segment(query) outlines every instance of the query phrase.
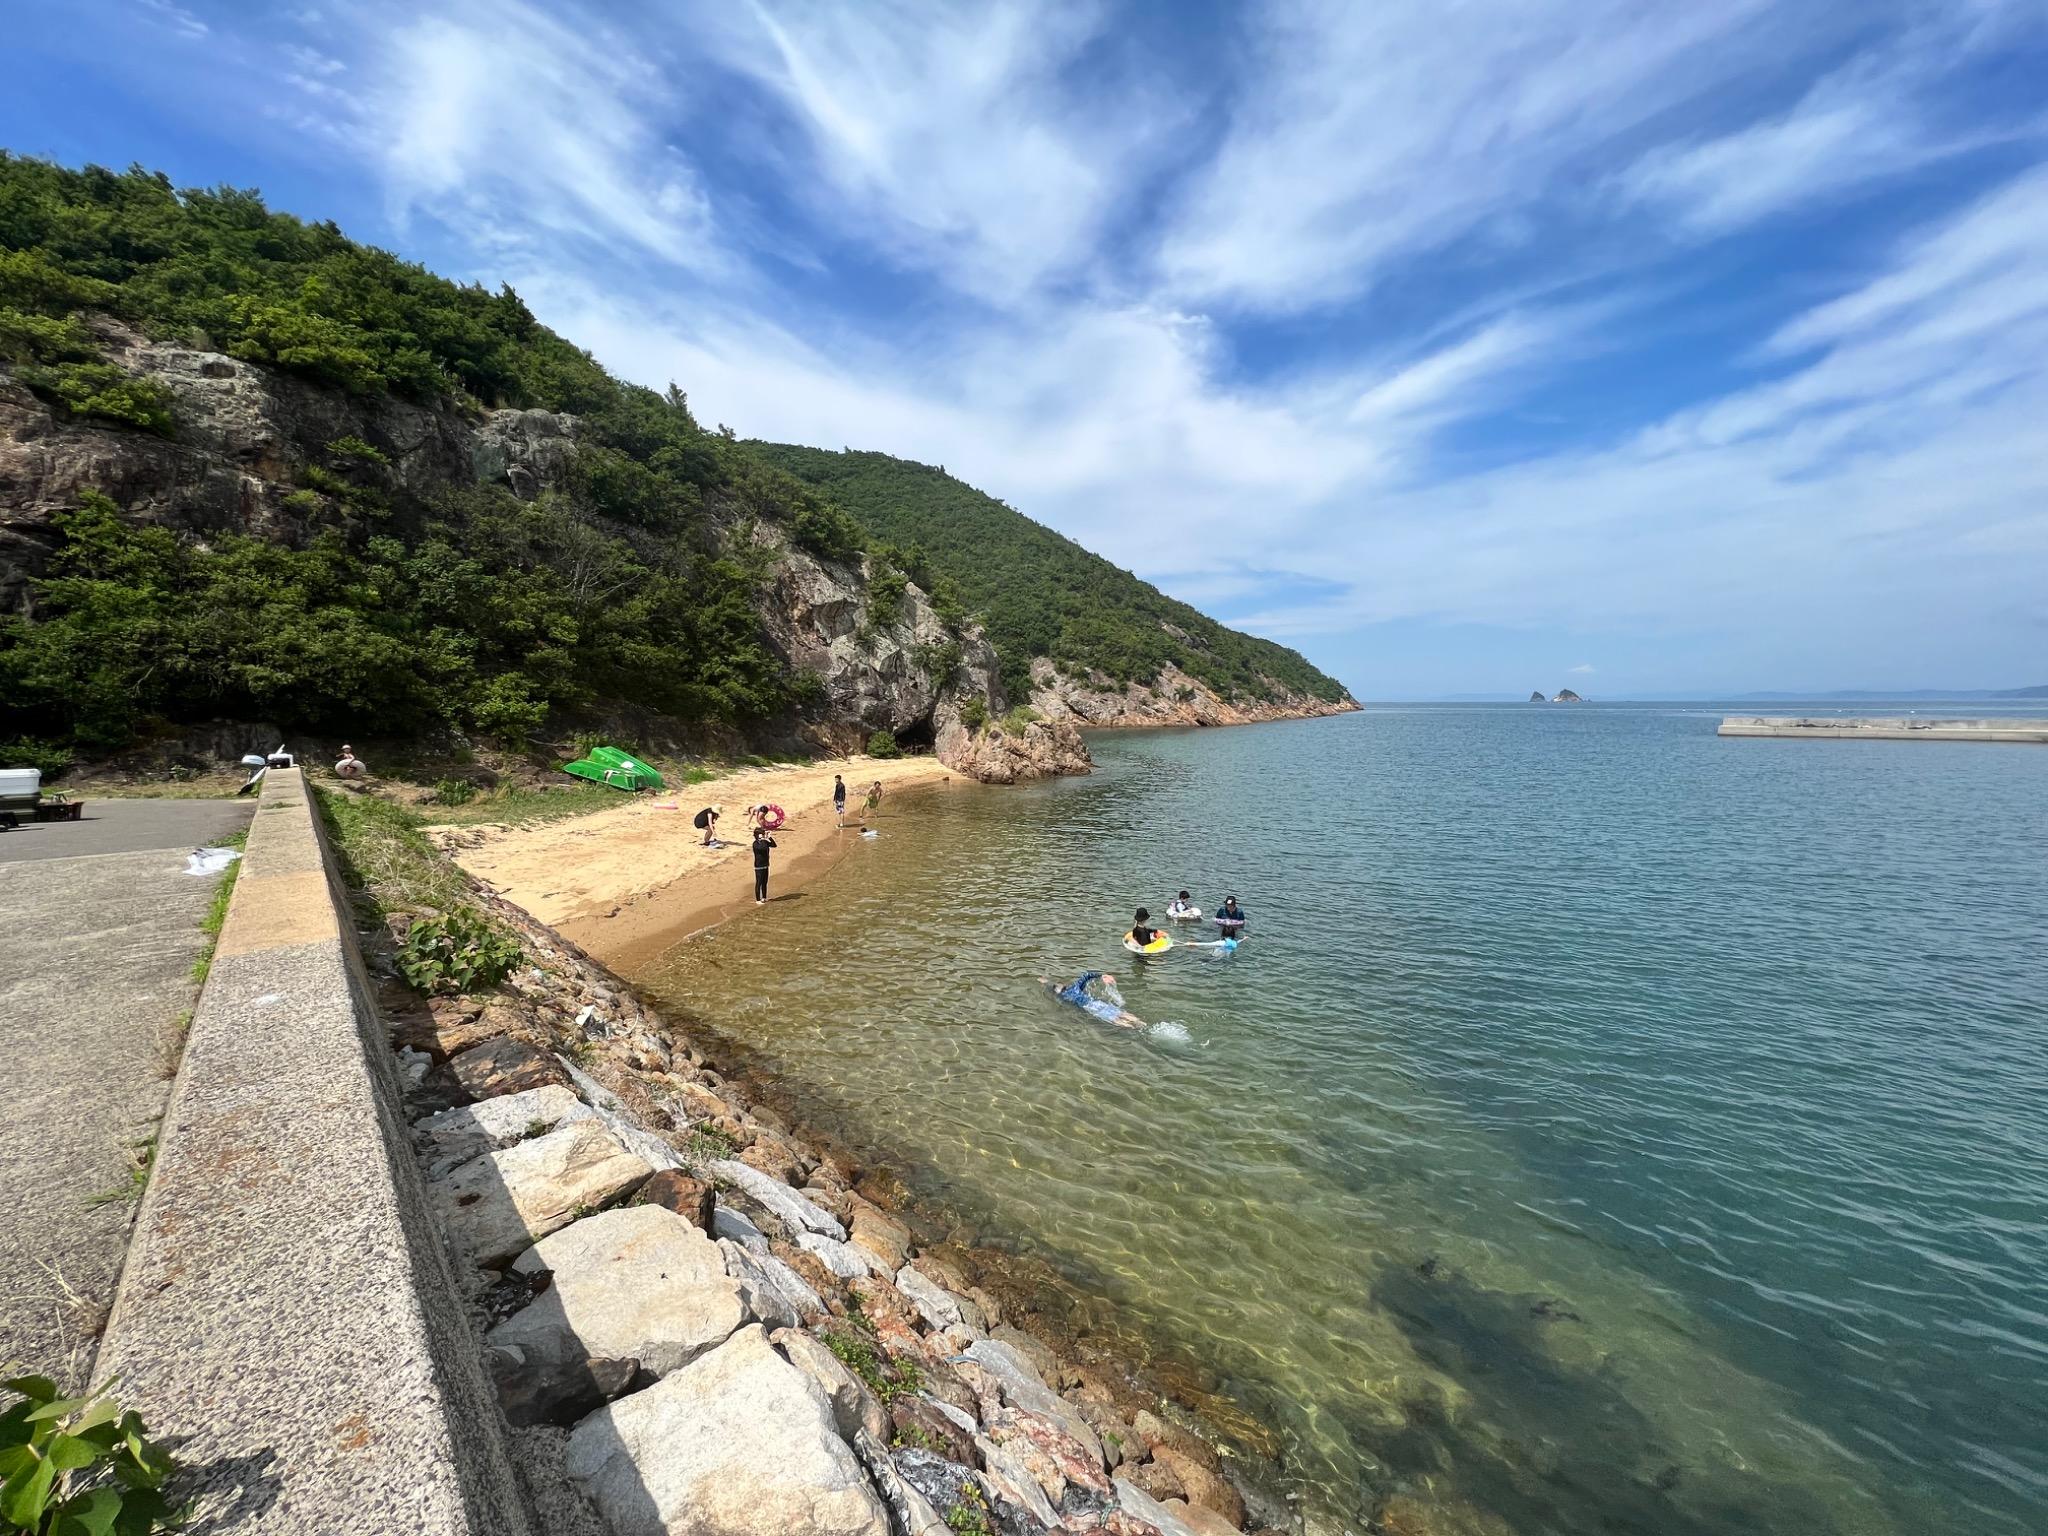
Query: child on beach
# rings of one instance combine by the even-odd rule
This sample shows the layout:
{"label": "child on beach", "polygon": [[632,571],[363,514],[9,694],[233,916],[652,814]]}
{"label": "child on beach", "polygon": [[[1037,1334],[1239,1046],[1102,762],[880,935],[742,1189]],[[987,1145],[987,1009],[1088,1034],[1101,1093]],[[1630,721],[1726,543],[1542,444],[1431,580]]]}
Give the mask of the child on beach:
{"label": "child on beach", "polygon": [[877,779],[872,782],[866,794],[863,810],[863,817],[871,816],[876,812],[882,800],[883,792],[881,781]]}
{"label": "child on beach", "polygon": [[704,832],[702,846],[711,847],[716,845],[716,824],[721,813],[721,806],[711,805],[700,810],[693,819],[693,825]]}
{"label": "child on beach", "polygon": [[764,904],[767,899],[767,890],[770,868],[770,850],[777,846],[775,839],[764,829],[756,826],[752,842],[754,869],[755,904]]}
{"label": "child on beach", "polygon": [[843,827],[846,808],[847,792],[842,775],[835,774],[832,798],[838,825]]}

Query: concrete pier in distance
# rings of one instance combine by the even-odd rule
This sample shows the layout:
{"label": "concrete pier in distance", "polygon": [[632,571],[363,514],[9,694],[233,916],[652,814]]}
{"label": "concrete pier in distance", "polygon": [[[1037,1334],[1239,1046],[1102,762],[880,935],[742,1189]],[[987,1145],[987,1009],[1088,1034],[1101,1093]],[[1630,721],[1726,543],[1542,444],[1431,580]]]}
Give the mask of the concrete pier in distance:
{"label": "concrete pier in distance", "polygon": [[2048,719],[2003,718],[1849,717],[1732,716],[1723,718],[1717,733],[1725,737],[1948,741],[2048,744]]}

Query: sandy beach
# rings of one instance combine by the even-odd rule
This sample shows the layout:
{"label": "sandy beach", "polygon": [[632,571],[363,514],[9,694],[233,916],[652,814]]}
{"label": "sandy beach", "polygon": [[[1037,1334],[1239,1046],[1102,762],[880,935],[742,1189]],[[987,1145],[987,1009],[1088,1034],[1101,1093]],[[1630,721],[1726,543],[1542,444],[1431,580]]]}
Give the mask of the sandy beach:
{"label": "sandy beach", "polygon": [[[880,779],[886,795],[873,826],[886,837],[893,795],[912,787],[971,784],[932,757],[879,760],[862,757],[739,771],[704,784],[623,801],[618,808],[564,821],[527,826],[489,824],[429,829],[432,836],[469,874],[606,963],[625,971],[676,942],[752,907],[752,870],[744,809],[760,801],[782,806],[789,819],[776,835],[770,899],[797,891],[834,862],[859,837],[860,807],[868,783]],[[721,805],[721,848],[704,848],[692,821],[699,808]],[[849,811],[845,830],[836,827],[830,796],[835,772],[847,779]]]}

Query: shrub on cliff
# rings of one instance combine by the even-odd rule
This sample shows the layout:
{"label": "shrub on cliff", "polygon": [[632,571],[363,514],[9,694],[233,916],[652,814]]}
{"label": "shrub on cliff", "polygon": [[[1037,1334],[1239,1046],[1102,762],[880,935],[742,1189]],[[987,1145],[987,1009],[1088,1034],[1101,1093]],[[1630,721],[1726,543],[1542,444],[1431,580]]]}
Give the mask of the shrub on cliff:
{"label": "shrub on cliff", "polygon": [[874,758],[889,759],[897,758],[902,755],[900,745],[892,732],[885,730],[877,730],[869,738],[866,749],[867,755]]}

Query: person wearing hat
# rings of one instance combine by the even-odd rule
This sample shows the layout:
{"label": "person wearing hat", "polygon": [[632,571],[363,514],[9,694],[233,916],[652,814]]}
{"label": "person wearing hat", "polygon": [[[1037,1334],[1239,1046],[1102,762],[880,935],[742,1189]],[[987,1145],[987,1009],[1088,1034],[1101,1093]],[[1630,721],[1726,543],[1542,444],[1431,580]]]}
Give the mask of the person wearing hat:
{"label": "person wearing hat", "polygon": [[712,847],[716,840],[716,825],[722,810],[722,806],[714,804],[699,811],[693,819],[693,825],[704,832],[704,836],[702,846]]}
{"label": "person wearing hat", "polygon": [[356,757],[350,744],[344,743],[341,747],[341,755],[335,766],[334,771],[338,778],[359,778],[366,775],[366,765]]}

